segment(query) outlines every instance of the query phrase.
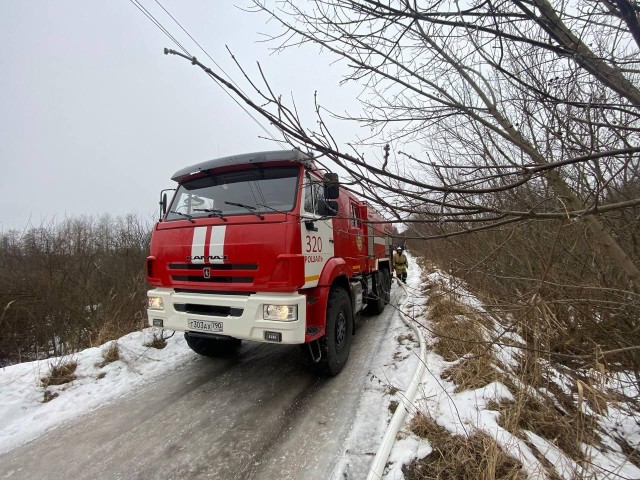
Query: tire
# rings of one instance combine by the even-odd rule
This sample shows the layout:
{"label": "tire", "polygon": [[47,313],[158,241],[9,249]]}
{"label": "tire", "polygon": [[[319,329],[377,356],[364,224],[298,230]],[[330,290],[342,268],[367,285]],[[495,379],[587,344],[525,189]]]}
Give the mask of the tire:
{"label": "tire", "polygon": [[382,273],[380,271],[373,273],[373,281],[375,282],[374,286],[373,291],[374,298],[369,298],[367,304],[366,313],[374,315],[378,315],[383,311],[386,304],[384,290],[384,278]]}
{"label": "tire", "polygon": [[388,304],[390,302],[391,294],[390,295],[392,279],[391,275],[388,269],[382,269],[383,281],[383,295],[385,304]]}
{"label": "tire", "polygon": [[237,339],[229,337],[228,339],[216,338],[208,338],[190,335],[187,331],[184,336],[189,347],[196,353],[203,356],[212,357],[228,357],[234,355],[237,351],[240,345],[241,341]]}
{"label": "tire", "polygon": [[321,359],[315,366],[316,371],[321,375],[330,377],[338,374],[343,368],[348,360],[352,338],[353,330],[353,312],[350,297],[344,289],[340,288],[332,288],[328,298],[326,320],[326,328],[325,335],[318,341],[321,354]]}

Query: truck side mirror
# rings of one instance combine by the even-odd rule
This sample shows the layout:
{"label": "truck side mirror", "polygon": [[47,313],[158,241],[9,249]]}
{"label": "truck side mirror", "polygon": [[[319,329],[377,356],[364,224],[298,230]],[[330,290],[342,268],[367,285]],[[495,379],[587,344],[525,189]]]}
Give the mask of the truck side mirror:
{"label": "truck side mirror", "polygon": [[162,221],[166,213],[167,209],[167,194],[164,192],[171,191],[175,191],[175,189],[165,189],[160,192],[161,194],[161,198],[159,203],[160,207],[160,216],[159,221]]}
{"label": "truck side mirror", "polygon": [[166,212],[167,202],[167,197],[166,193],[162,193],[161,195],[161,199],[159,203],[160,207],[160,212],[159,221],[163,221],[162,220]]}
{"label": "truck side mirror", "polygon": [[321,200],[318,205],[318,213],[322,216],[328,217],[332,217],[337,215],[339,209],[338,202],[334,200]]}
{"label": "truck side mirror", "polygon": [[324,193],[325,199],[330,200],[337,199],[339,196],[339,181],[338,174],[329,172],[324,175]]}

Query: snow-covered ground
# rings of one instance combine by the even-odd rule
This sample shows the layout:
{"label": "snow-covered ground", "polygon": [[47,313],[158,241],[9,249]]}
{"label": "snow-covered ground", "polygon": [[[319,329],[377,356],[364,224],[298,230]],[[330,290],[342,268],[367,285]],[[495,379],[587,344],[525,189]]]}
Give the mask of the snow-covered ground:
{"label": "snow-covered ground", "polygon": [[[49,394],[60,394],[53,401],[43,402],[45,389],[41,385],[41,379],[47,375],[54,360],[31,362],[0,369],[0,396],[2,403],[0,414],[0,454],[39,436],[46,431],[139,388],[144,384],[168,372],[194,355],[186,345],[181,334],[168,339],[165,349],[145,347],[155,333],[152,328],[125,336],[117,341],[121,360],[101,366],[106,345],[74,354],[71,359],[77,363],[76,379],[68,384],[48,387]],[[423,377],[413,411],[407,417],[407,423],[417,411],[433,418],[437,424],[454,434],[467,435],[476,429],[486,432],[511,456],[519,460],[530,479],[546,478],[545,469],[532,450],[532,445],[553,465],[559,478],[571,479],[576,471],[581,478],[640,478],[640,470],[628,461],[612,437],[603,436],[601,441],[608,448],[599,450],[585,445],[583,450],[590,455],[591,464],[578,465],[549,441],[527,431],[527,444],[498,425],[498,412],[487,409],[489,400],[512,399],[512,393],[504,384],[494,382],[480,389],[455,392],[455,385],[442,377],[442,372],[452,365],[433,352],[429,352]],[[396,314],[386,340],[370,368],[369,379],[344,448],[344,454],[334,470],[333,478],[365,478],[392,413],[391,403],[400,401],[418,363],[418,342]],[[428,440],[419,438],[405,428],[401,432],[392,450],[384,479],[403,479],[402,467],[413,460],[427,455],[433,450]],[[411,256],[407,292],[414,297],[408,303],[406,313],[428,327],[430,314],[420,293],[423,282],[451,285],[455,280],[440,272],[424,274]],[[623,436],[634,449],[640,447],[640,428],[631,411],[626,410],[623,405],[611,405],[598,421],[602,428]],[[516,350],[494,347],[493,353],[507,366],[516,364]],[[482,309],[481,303],[470,293],[456,284],[458,298],[477,309]],[[619,381],[618,390],[632,397],[639,394],[631,385]],[[394,287],[391,307],[398,305],[404,293],[399,287]],[[435,340],[425,328],[424,335],[429,345]],[[525,343],[515,335],[510,334],[515,341]],[[564,378],[560,372],[556,372],[558,380]],[[581,404],[586,412],[589,406]]]}
{"label": "snow-covered ground", "polygon": [[[14,365],[0,369],[0,453],[4,453],[39,436],[46,431],[137,389],[146,383],[162,375],[193,355],[181,334],[168,339],[164,350],[143,346],[153,339],[154,330],[150,328],[143,331],[131,333],[117,340],[121,360],[101,366],[103,359],[102,352],[109,344],[100,347],[90,348],[62,359],[50,359]],[[76,378],[73,382],[57,386],[50,386],[46,389],[53,395],[57,393],[58,397],[48,402],[43,402],[45,389],[41,386],[41,379],[49,374],[50,366],[67,360],[77,362]]]}

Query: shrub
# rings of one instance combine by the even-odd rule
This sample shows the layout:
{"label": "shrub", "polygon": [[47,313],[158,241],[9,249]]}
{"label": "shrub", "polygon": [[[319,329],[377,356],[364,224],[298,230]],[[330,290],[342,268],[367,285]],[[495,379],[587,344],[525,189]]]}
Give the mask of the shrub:
{"label": "shrub", "polygon": [[5,364],[64,355],[91,346],[97,346],[141,327],[144,318],[146,290],[144,264],[148,252],[151,224],[131,214],[116,218],[105,215],[99,218],[87,217],[70,218],[58,223],[51,222],[19,231],[15,230],[0,234],[0,332],[0,363]]}

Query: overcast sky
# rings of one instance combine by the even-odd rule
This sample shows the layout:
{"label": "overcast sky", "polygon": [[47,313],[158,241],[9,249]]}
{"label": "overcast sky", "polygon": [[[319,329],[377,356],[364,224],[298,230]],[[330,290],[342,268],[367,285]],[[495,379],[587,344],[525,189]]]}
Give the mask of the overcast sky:
{"label": "overcast sky", "polygon": [[[163,48],[176,46],[128,0],[105,2],[80,0],[36,1],[0,0],[0,189],[0,232],[83,214],[89,215],[135,213],[148,217],[156,211],[160,189],[172,186],[171,174],[187,165],[230,154],[277,149],[279,145],[258,138],[266,133],[200,70],[180,58],[163,55]],[[279,55],[270,54],[271,44],[259,43],[261,32],[277,32],[277,26],[261,14],[245,13],[233,5],[246,6],[249,0],[223,1],[160,0],[162,4],[236,81],[242,80],[225,49],[228,44],[241,63],[256,74],[256,61],[261,63],[276,91],[286,96],[293,94],[304,117],[310,119],[314,90],[318,91],[322,103],[337,111],[357,111],[357,86],[337,88],[345,67],[332,64],[333,58],[313,47],[295,49]],[[140,0],[188,50],[202,60],[211,63],[152,0]],[[353,126],[336,129],[341,141],[354,140],[359,131]]]}

